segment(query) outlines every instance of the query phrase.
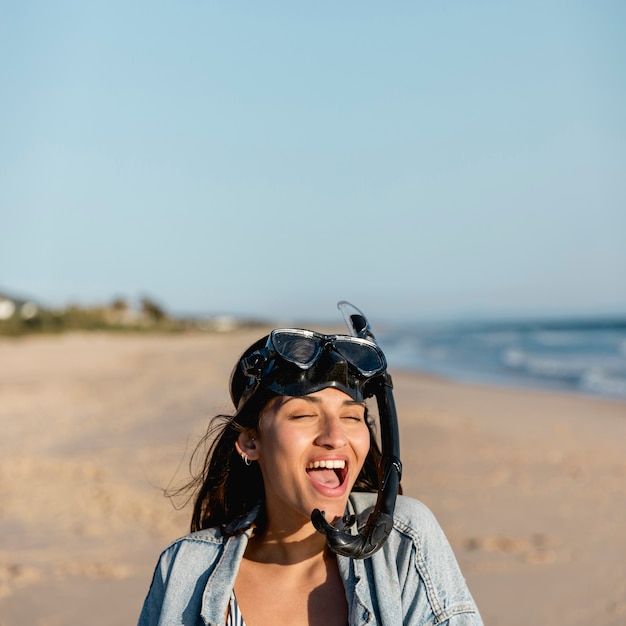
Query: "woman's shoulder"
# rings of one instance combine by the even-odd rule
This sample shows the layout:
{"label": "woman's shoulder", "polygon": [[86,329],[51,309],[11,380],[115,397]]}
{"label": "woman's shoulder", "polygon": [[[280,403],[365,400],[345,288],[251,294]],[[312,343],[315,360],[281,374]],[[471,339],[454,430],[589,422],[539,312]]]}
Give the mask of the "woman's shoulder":
{"label": "woman's shoulder", "polygon": [[[393,531],[387,543],[391,546],[397,546],[398,542],[411,544],[422,550],[427,546],[447,545],[447,540],[441,527],[434,514],[425,504],[418,500],[410,497],[398,495],[393,515]],[[373,493],[352,493],[350,499],[353,509],[359,521],[359,525],[363,524],[375,507],[377,494]]]}
{"label": "woman's shoulder", "polygon": [[220,527],[213,527],[187,534],[176,539],[166,546],[161,555],[161,562],[168,562],[176,559],[183,555],[192,556],[198,553],[205,553],[218,550],[222,547],[228,538],[223,532]]}
{"label": "woman's shoulder", "polygon": [[[428,507],[418,500],[404,496],[398,496],[393,516],[393,529],[380,551],[372,555],[372,575],[377,585],[386,592],[396,579],[402,582],[402,588],[407,597],[418,598],[427,598],[428,609],[435,618],[434,624],[444,622],[483,625],[459,567],[452,549],[441,527]],[[355,513],[359,512],[359,522],[364,521],[375,506],[376,494],[355,493],[350,496]],[[419,594],[420,585],[425,585],[428,594]],[[458,622],[452,620],[452,616],[460,616]]]}
{"label": "woman's shoulder", "polygon": [[227,535],[223,532],[223,528],[220,526],[214,526],[216,527],[211,527],[190,533],[180,537],[174,541],[173,541],[171,545],[175,545],[180,543],[191,542],[217,544],[222,544],[227,539]]}
{"label": "woman's shoulder", "polygon": [[177,551],[182,546],[197,546],[201,549],[224,545],[229,539],[229,538],[250,533],[259,511],[260,506],[256,505],[251,511],[233,520],[229,523],[225,525],[213,526],[187,534],[173,541],[170,545],[166,547],[165,552]]}
{"label": "woman's shoulder", "polygon": [[[139,624],[197,624],[197,618],[204,609],[203,595],[208,592],[211,600],[206,603],[219,616],[214,619],[209,623],[220,623],[219,617],[226,608],[226,604],[222,607],[220,603],[226,593],[226,601],[230,587],[225,581],[234,580],[237,565],[245,548],[246,536],[243,532],[236,536],[228,535],[219,527],[212,527],[183,536],[169,544],[161,554],[153,575],[153,580],[142,613]],[[190,622],[185,615],[193,615]]]}

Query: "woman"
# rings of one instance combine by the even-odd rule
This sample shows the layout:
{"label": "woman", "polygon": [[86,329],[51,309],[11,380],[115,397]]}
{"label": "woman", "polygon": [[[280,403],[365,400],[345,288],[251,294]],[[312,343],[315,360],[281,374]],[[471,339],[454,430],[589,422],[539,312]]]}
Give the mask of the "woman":
{"label": "woman", "polygon": [[[230,391],[237,412],[223,424],[210,449],[198,485],[191,527],[192,533],[169,546],[161,556],[139,620],[139,626],[191,625],[263,626],[272,624],[341,626],[362,624],[476,626],[483,624],[446,538],[430,512],[418,501],[398,495],[400,462],[394,454],[395,424],[383,432],[384,465],[364,400],[376,396],[380,417],[394,422],[391,386],[384,356],[375,342],[365,319],[360,313],[347,318],[354,335],[325,335],[297,329],[277,329],[251,346],[240,359],[233,372]],[[377,498],[379,482],[385,483]]]}

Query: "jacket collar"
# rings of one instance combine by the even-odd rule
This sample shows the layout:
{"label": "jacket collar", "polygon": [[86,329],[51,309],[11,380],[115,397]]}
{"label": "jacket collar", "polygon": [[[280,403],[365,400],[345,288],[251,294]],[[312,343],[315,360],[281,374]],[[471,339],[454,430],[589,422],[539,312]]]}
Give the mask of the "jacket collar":
{"label": "jacket collar", "polygon": [[260,502],[249,511],[249,512],[225,525],[221,527],[222,533],[226,536],[230,536],[239,534],[247,530],[248,528],[252,527],[261,509],[261,504]]}

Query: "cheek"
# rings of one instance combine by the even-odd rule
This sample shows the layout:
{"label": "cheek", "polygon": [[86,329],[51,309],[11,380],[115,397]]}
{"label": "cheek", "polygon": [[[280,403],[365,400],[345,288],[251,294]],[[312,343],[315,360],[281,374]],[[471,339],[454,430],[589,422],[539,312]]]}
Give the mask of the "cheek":
{"label": "cheek", "polygon": [[357,433],[353,440],[353,447],[362,467],[370,448],[370,432],[368,427],[364,424],[362,429]]}
{"label": "cheek", "polygon": [[294,467],[301,461],[300,457],[308,442],[304,436],[292,429],[281,427],[277,427],[272,423],[268,423],[260,430],[259,453],[259,464],[266,478],[273,480],[281,480],[294,475]]}

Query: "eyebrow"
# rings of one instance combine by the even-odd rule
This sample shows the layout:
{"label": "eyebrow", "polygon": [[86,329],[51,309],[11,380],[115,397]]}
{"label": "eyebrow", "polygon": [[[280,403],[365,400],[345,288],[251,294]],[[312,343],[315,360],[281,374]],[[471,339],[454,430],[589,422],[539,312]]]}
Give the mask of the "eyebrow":
{"label": "eyebrow", "polygon": [[[294,400],[304,400],[311,403],[315,404],[319,404],[323,401],[320,398],[307,396],[290,396],[285,399],[284,404],[286,404]],[[361,402],[351,399],[347,399],[342,402],[342,406],[358,406],[365,407],[365,403]]]}

